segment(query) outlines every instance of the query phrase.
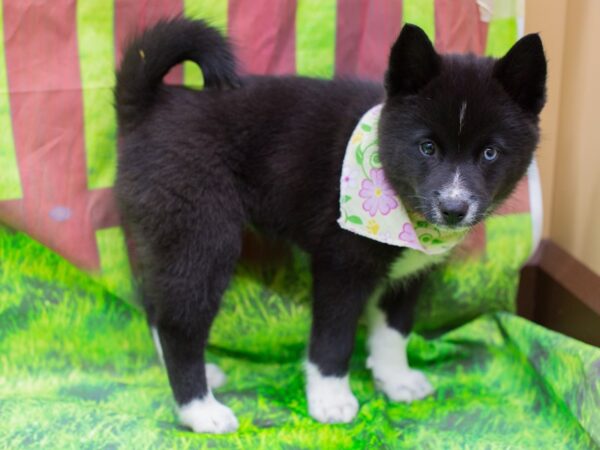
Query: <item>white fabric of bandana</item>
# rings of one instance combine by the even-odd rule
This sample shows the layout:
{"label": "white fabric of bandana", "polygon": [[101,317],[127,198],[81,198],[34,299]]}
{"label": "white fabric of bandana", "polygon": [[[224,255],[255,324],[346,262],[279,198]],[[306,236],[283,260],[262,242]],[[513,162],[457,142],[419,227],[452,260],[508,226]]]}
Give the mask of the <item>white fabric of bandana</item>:
{"label": "white fabric of bandana", "polygon": [[378,144],[378,126],[382,105],[380,104],[369,110],[361,119],[352,134],[345,153],[340,184],[340,217],[337,222],[344,229],[360,235],[386,244],[414,249],[431,255],[444,253],[450,250],[460,242],[466,233],[465,229],[442,229],[430,223],[421,215],[406,209],[386,179],[379,159]]}

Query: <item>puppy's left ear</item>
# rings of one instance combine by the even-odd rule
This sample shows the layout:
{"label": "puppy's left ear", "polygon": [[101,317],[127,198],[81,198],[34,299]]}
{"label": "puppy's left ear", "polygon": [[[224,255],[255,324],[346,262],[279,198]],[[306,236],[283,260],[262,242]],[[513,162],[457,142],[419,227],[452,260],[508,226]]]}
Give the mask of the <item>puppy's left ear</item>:
{"label": "puppy's left ear", "polygon": [[509,95],[526,111],[537,115],[541,112],[546,100],[546,87],[547,65],[542,43],[538,34],[529,34],[520,39],[508,52],[505,56],[498,60],[495,64],[493,73],[495,78],[499,81]]}
{"label": "puppy's left ear", "polygon": [[385,86],[388,96],[415,94],[440,72],[441,58],[436,52],[431,42],[423,30],[417,26],[409,24],[405,24],[399,36],[391,49],[388,67],[385,77]]}

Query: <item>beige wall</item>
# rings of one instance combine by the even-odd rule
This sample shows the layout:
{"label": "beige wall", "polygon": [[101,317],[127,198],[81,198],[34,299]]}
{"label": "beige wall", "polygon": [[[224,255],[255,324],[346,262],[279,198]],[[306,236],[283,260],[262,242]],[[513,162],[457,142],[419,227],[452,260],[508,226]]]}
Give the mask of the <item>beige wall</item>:
{"label": "beige wall", "polygon": [[600,0],[526,0],[526,32],[540,32],[545,46],[549,62],[548,103],[542,115],[542,140],[540,148],[539,159],[544,199],[544,236],[552,239],[600,275]]}

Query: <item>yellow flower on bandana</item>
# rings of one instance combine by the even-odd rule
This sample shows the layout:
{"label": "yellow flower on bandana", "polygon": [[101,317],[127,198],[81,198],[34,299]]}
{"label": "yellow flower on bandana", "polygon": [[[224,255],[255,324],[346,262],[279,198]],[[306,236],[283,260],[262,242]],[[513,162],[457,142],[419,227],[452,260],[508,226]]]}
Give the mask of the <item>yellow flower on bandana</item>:
{"label": "yellow flower on bandana", "polygon": [[380,225],[377,221],[373,219],[369,219],[366,225],[367,230],[373,235],[377,235],[380,229]]}
{"label": "yellow flower on bandana", "polygon": [[352,144],[356,145],[357,144],[361,142],[363,138],[363,133],[359,131],[359,132],[354,133],[354,134],[351,139]]}

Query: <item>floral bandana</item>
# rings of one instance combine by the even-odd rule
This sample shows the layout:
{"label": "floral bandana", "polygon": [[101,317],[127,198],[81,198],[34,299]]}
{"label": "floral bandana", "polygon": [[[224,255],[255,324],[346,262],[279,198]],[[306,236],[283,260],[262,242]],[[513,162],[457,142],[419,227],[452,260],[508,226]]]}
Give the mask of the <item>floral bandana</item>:
{"label": "floral bandana", "polygon": [[420,214],[408,212],[386,179],[379,160],[378,145],[378,126],[382,105],[380,104],[372,108],[361,118],[352,135],[347,147],[343,164],[340,192],[340,216],[338,223],[344,229],[368,238],[391,245],[411,248],[431,255],[444,253],[450,250],[461,241],[466,233],[465,229],[441,229],[425,220]]}

